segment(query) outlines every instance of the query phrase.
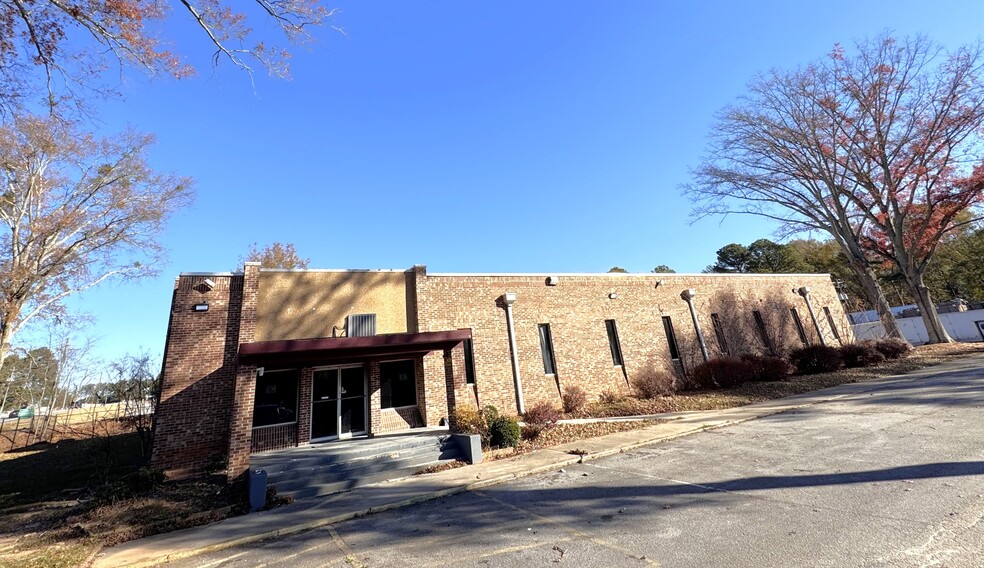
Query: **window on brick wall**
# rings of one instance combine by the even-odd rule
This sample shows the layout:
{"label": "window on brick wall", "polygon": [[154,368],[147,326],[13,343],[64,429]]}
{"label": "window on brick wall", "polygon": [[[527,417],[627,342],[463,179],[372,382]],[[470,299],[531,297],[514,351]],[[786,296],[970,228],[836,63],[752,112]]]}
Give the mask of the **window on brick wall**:
{"label": "window on brick wall", "polygon": [[720,352],[725,355],[730,355],[730,351],[720,316],[716,313],[711,313],[711,319],[713,328],[719,348]]}
{"label": "window on brick wall", "polygon": [[791,315],[799,337],[801,341],[804,345],[809,345],[809,341],[802,322],[800,317],[796,308],[790,308]]}
{"label": "window on brick wall", "polygon": [[829,307],[825,306],[824,305],[823,309],[827,319],[828,323],[835,338],[840,341],[841,337],[840,336],[836,325]]}
{"label": "window on brick wall", "polygon": [[417,390],[415,376],[415,360],[405,360],[380,363],[380,384],[381,408],[396,408],[417,405]]}
{"label": "window on brick wall", "polygon": [[619,366],[623,365],[623,359],[615,320],[606,320],[605,322],[612,359],[614,365]]}
{"label": "window on brick wall", "polygon": [[552,375],[556,373],[554,354],[552,343],[552,336],[549,324],[538,324],[541,352],[545,374]]}
{"label": "window on brick wall", "polygon": [[279,371],[265,371],[263,376],[257,376],[254,402],[253,423],[253,428],[296,422],[298,403],[298,370],[281,370]]}
{"label": "window on brick wall", "polygon": [[670,316],[663,316],[662,321],[670,353],[671,359],[675,360],[679,360],[680,357],[679,350],[673,327],[672,321]]}
{"label": "window on brick wall", "polygon": [[756,310],[753,311],[753,315],[756,327],[766,351],[771,355],[775,355],[775,350],[762,315],[760,311]]}
{"label": "window on brick wall", "polygon": [[466,339],[463,343],[464,359],[466,380],[466,384],[475,385],[475,371],[474,364],[473,345],[471,339]]}

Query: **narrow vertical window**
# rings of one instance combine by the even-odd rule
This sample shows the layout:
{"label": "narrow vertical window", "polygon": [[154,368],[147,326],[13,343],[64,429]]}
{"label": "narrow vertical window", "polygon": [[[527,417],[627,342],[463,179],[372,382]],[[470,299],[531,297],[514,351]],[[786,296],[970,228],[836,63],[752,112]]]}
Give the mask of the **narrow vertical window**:
{"label": "narrow vertical window", "polygon": [[663,316],[662,319],[664,330],[667,340],[671,357],[671,359],[676,360],[680,359],[679,351],[672,323],[670,316]]}
{"label": "narrow vertical window", "polygon": [[551,333],[549,324],[539,324],[539,332],[541,351],[545,374],[550,375],[555,374],[555,364]]}
{"label": "narrow vertical window", "polygon": [[763,344],[770,355],[774,355],[775,351],[762,315],[760,311],[756,310],[753,313],[756,326]]}
{"label": "narrow vertical window", "polygon": [[824,305],[823,309],[827,319],[828,323],[835,338],[840,341],[841,337],[840,336],[836,325],[829,307],[825,306]]}
{"label": "narrow vertical window", "polygon": [[466,339],[463,343],[464,359],[466,380],[466,384],[475,385],[475,373],[474,364],[473,345],[471,339]]}
{"label": "narrow vertical window", "polygon": [[730,355],[730,351],[721,321],[719,315],[716,313],[712,313],[711,316],[712,324],[721,354]]}
{"label": "narrow vertical window", "polygon": [[809,345],[809,341],[800,317],[796,308],[790,308],[791,315],[799,337],[801,341],[804,345]]}
{"label": "narrow vertical window", "polygon": [[607,332],[613,364],[617,366],[623,365],[623,359],[618,336],[615,320],[607,320],[605,321]]}

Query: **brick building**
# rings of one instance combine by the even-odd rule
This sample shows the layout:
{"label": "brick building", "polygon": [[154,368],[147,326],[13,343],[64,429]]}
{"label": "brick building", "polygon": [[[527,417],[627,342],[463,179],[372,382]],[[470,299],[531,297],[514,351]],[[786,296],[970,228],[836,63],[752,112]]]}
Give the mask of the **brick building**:
{"label": "brick building", "polygon": [[495,405],[501,412],[515,414],[542,400],[560,407],[561,393],[575,384],[595,397],[607,391],[628,392],[632,377],[651,368],[682,375],[707,357],[748,352],[776,353],[807,343],[835,343],[851,339],[849,326],[828,275],[618,274],[428,274],[422,265],[408,270],[268,270],[248,262],[241,273],[184,273],[176,279],[164,359],[162,393],[156,417],[153,462],[175,477],[226,465],[231,480],[247,471],[251,452],[444,423],[454,407]]}

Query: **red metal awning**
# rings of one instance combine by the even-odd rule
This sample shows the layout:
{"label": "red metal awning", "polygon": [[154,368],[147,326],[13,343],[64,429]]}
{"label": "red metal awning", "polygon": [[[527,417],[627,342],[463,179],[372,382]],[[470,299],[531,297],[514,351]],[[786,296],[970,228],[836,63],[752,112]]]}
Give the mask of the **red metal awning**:
{"label": "red metal awning", "polygon": [[472,336],[470,329],[444,331],[377,335],[364,337],[318,338],[256,342],[239,344],[239,363],[253,363],[261,365],[284,364],[322,364],[379,359],[400,356],[410,357],[423,355],[432,351],[450,349]]}

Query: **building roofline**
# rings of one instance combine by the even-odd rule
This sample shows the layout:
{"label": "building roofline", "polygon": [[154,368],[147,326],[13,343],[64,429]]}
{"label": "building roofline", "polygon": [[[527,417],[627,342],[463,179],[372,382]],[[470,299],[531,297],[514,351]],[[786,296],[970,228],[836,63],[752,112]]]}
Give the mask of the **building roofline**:
{"label": "building roofline", "polygon": [[412,271],[405,269],[292,269],[270,268],[261,268],[259,272],[303,273],[301,272],[322,273],[406,273]]}
{"label": "building roofline", "polygon": [[243,275],[243,272],[230,272],[182,272],[178,275],[181,277],[192,277],[213,276],[224,277],[239,276]]}
{"label": "building roofline", "polygon": [[668,277],[801,277],[831,276],[829,273],[621,273],[617,272],[613,273],[568,273],[546,272],[538,272],[534,273],[428,273],[426,277],[462,277],[466,276],[489,277],[546,277],[550,276],[563,277],[657,277],[661,278]]}

